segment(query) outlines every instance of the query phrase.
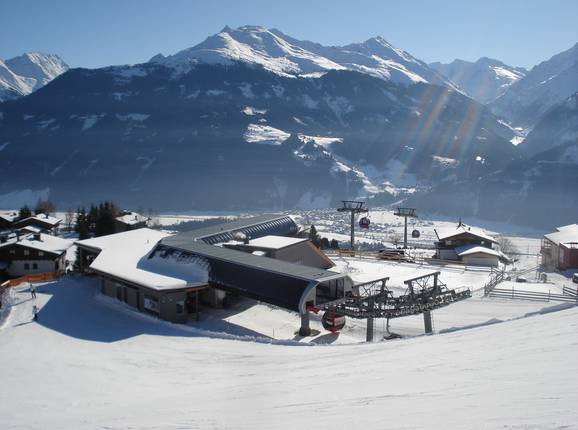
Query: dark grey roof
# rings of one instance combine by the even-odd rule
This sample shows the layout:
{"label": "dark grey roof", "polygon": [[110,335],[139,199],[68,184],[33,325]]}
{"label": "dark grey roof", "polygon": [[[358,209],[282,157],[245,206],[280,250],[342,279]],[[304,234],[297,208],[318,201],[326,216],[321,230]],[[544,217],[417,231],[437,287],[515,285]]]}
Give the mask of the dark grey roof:
{"label": "dark grey roof", "polygon": [[241,219],[234,221],[185,232],[163,239],[163,243],[169,246],[179,247],[184,246],[196,240],[201,240],[210,244],[220,243],[232,240],[234,232],[242,232],[247,233],[249,237],[253,238],[268,235],[285,235],[297,233],[298,227],[290,216],[277,214],[273,215],[262,215],[254,217]]}
{"label": "dark grey roof", "polygon": [[270,235],[293,235],[299,230],[293,219],[285,215],[264,215],[179,234],[162,239],[153,252],[160,252],[160,255],[177,251],[181,253],[177,258],[186,258],[183,254],[188,254],[206,259],[209,267],[209,282],[219,288],[291,310],[304,312],[304,299],[312,286],[331,279],[348,278],[346,274],[316,268],[256,255],[216,245],[233,239],[236,232],[241,232],[252,238]]}
{"label": "dark grey roof", "polygon": [[345,277],[348,275],[340,273],[283,261],[271,258],[261,256],[257,256],[244,252],[213,245],[208,245],[201,241],[194,241],[178,246],[163,239],[161,244],[173,248],[177,248],[183,250],[211,259],[216,259],[222,261],[282,275],[307,281],[313,281],[320,282],[324,280]]}

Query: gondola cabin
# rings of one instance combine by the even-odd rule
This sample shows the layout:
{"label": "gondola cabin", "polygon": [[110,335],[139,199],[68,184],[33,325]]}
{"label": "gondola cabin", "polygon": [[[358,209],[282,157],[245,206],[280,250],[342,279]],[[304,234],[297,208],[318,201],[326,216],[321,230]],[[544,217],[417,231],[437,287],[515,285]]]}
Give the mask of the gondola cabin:
{"label": "gondola cabin", "polygon": [[340,314],[333,310],[327,310],[324,314],[321,321],[324,328],[329,331],[334,333],[340,331],[345,325],[346,320],[344,315]]}
{"label": "gondola cabin", "polygon": [[368,217],[364,217],[359,220],[359,227],[363,229],[368,229],[370,225],[370,221]]}

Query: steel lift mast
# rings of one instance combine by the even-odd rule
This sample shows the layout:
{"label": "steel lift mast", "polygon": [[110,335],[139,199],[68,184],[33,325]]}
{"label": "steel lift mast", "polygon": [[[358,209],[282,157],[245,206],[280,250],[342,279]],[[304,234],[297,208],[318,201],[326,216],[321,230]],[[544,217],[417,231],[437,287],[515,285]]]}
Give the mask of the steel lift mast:
{"label": "steel lift mast", "polygon": [[404,249],[407,249],[407,236],[408,218],[417,218],[416,209],[414,208],[405,208],[399,207],[394,214],[396,216],[403,217],[405,222],[404,223]]}
{"label": "steel lift mast", "polygon": [[337,209],[338,212],[350,212],[351,217],[351,221],[350,244],[351,250],[354,250],[354,246],[355,222],[355,216],[360,213],[367,213],[368,209],[365,206],[365,202],[359,201],[342,201],[343,207]]}

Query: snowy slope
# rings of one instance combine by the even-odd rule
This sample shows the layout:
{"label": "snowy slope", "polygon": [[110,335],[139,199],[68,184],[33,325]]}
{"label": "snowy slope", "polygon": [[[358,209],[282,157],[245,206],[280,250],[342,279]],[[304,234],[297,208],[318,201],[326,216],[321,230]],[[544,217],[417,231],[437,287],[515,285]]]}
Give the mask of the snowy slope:
{"label": "snowy slope", "polygon": [[[569,145],[569,158],[563,152],[559,154],[562,157],[558,161],[566,161],[578,163],[578,158],[570,156],[571,154],[578,146],[578,92],[555,106],[544,115],[529,134],[524,142],[520,146],[528,155],[535,155],[541,152],[565,145]],[[547,157],[551,162],[553,157]],[[545,158],[541,157],[538,160]]]}
{"label": "snowy slope", "polygon": [[552,107],[578,91],[578,43],[571,48],[554,56],[548,60],[541,63],[530,70],[525,77],[509,87],[506,92],[492,103],[492,110],[497,114],[503,116],[515,124],[527,127],[536,124],[540,117]]}
{"label": "snowy slope", "polygon": [[208,337],[142,316],[129,315],[92,296],[87,286],[72,283],[40,287],[36,304],[41,307],[38,324],[30,322],[32,304],[27,293],[16,294],[11,315],[0,330],[0,366],[4,370],[0,387],[0,426],[4,429],[83,429],[106,428],[172,429],[179,428],[248,429],[264,428],[348,428],[415,429],[520,428],[531,429],[577,428],[578,376],[572,370],[578,351],[576,340],[578,309],[570,309],[444,334],[383,343],[337,346],[274,345]]}
{"label": "snowy slope", "polygon": [[471,97],[483,104],[489,103],[504,93],[509,86],[523,78],[527,72],[524,68],[509,66],[497,60],[484,57],[474,62],[470,62],[458,59],[448,64],[439,63],[439,62],[429,64],[430,67],[436,70],[463,89]]}
{"label": "snowy slope", "polygon": [[219,33],[209,37],[202,43],[167,57],[160,55],[153,57],[151,61],[186,70],[197,62],[230,64],[234,60],[263,66],[267,70],[283,76],[308,75],[316,76],[329,70],[353,70],[395,82],[406,84],[421,82],[443,84],[455,89],[452,83],[406,52],[396,48],[380,37],[372,38],[364,42],[340,47],[327,47],[308,41],[301,41],[290,37],[275,29],[269,29],[258,26],[245,26],[235,29],[226,27]]}
{"label": "snowy slope", "polygon": [[34,84],[33,79],[20,76],[16,74],[0,59],[0,102],[6,100],[19,97],[20,96],[29,93]]}
{"label": "snowy slope", "polygon": [[4,61],[0,60],[0,102],[6,100],[16,98],[30,93],[45,85],[52,80],[69,69],[68,65],[57,55],[32,52]]}

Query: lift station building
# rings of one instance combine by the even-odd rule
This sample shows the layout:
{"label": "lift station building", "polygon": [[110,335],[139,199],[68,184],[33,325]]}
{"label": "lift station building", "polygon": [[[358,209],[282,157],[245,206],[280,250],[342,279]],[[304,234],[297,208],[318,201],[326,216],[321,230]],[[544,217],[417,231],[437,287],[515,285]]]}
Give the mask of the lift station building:
{"label": "lift station building", "polygon": [[145,228],[77,242],[82,269],[98,274],[101,278],[102,292],[123,301],[136,308],[174,322],[186,322],[197,311],[199,301],[209,302],[213,306],[223,305],[228,294],[248,297],[299,313],[301,317],[300,333],[307,336],[310,332],[308,308],[341,302],[352,292],[354,284],[348,275],[325,269],[332,264],[320,251],[311,249],[306,240],[294,238],[299,229],[294,220],[288,215],[263,215],[173,235]]}

